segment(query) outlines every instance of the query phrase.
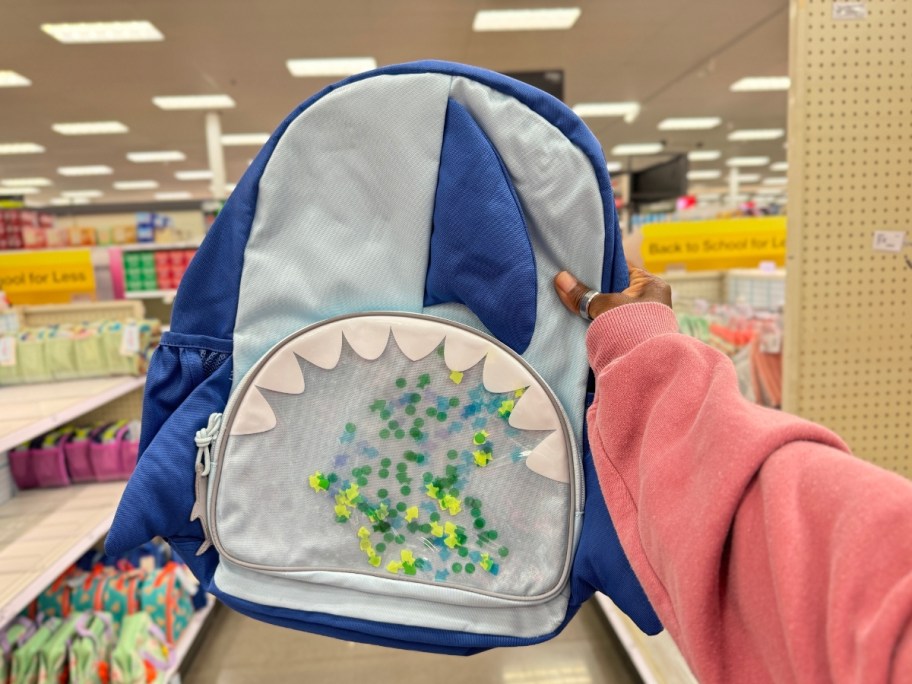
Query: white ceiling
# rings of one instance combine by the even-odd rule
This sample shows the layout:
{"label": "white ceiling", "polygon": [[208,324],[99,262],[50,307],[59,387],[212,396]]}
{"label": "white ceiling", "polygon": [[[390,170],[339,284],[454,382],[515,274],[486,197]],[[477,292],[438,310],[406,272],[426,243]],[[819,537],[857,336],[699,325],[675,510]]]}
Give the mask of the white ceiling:
{"label": "white ceiling", "polygon": [[[15,70],[33,81],[30,87],[0,88],[0,142],[35,142],[47,148],[44,154],[0,156],[0,178],[47,177],[54,184],[29,200],[39,205],[64,191],[94,189],[105,192],[95,203],[149,201],[155,192],[191,191],[196,199],[208,198],[208,181],[177,181],[174,171],[207,168],[202,112],[160,110],[151,103],[154,95],[228,93],[238,105],[222,114],[224,133],[270,132],[295,105],[335,79],[294,79],[284,65],[289,58],[371,56],[381,65],[427,58],[460,61],[502,71],[564,69],[566,102],[640,101],[643,111],[632,125],[620,119],[588,119],[607,154],[616,144],[665,140],[667,151],[682,152],[700,147],[724,151],[721,161],[692,163],[692,169],[724,169],[727,156],[769,156],[774,163],[785,159],[784,141],[731,143],[726,134],[736,128],[786,128],[787,93],[730,93],[729,85],[744,76],[788,74],[788,0],[706,0],[684,3],[673,0],[612,0],[501,2],[462,0],[261,0],[80,0],[4,0],[0,70]],[[471,26],[478,8],[581,6],[582,13],[574,28],[564,31],[473,33]],[[164,42],[85,45],[62,45],[39,30],[42,23],[139,20],[150,20],[165,36]],[[50,129],[54,122],[120,120],[131,129],[128,134],[75,137],[61,136]],[[657,131],[657,124],[666,117],[720,116],[724,123],[711,131]],[[184,163],[133,164],[126,159],[127,151],[179,149],[188,156]],[[256,147],[226,147],[229,182],[238,181]],[[77,178],[60,176],[58,166],[108,165],[114,175]],[[113,181],[158,180],[157,191],[116,191]],[[759,168],[762,175],[783,175]]]}

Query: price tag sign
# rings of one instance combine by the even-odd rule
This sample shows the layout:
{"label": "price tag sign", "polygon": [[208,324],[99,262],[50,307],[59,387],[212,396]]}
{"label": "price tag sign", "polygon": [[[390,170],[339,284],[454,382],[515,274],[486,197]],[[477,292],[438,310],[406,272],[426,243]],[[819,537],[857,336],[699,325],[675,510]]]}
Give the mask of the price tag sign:
{"label": "price tag sign", "polygon": [[904,244],[906,233],[903,231],[875,231],[873,241],[873,251],[897,253],[901,252]]}
{"label": "price tag sign", "polygon": [[0,366],[16,366],[16,337],[11,335],[7,335],[5,336],[0,336]]}
{"label": "price tag sign", "polygon": [[137,324],[127,324],[123,326],[122,338],[120,348],[120,354],[124,356],[133,356],[139,353],[140,349],[140,341],[139,328]]}

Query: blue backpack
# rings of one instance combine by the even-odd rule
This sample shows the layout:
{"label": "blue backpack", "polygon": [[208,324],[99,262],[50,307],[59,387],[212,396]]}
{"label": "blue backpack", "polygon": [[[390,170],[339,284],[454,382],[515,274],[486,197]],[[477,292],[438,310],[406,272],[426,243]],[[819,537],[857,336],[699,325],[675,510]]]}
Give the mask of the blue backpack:
{"label": "blue backpack", "polygon": [[499,646],[529,645],[556,636],[595,590],[606,592],[647,634],[662,628],[625,557],[603,501],[586,437],[587,378],[586,323],[564,311],[552,288],[552,277],[564,267],[609,292],[625,288],[628,278],[606,164],[596,139],[568,107],[543,92],[493,72],[446,62],[425,61],[383,68],[332,85],[300,105],[276,130],[241,179],[194,258],[178,290],[170,326],[150,364],[143,413],[141,457],[126,489],[105,545],[108,554],[121,554],[160,535],[169,541],[208,591],[235,610],[266,622],[350,640],[439,653],[468,654]]}

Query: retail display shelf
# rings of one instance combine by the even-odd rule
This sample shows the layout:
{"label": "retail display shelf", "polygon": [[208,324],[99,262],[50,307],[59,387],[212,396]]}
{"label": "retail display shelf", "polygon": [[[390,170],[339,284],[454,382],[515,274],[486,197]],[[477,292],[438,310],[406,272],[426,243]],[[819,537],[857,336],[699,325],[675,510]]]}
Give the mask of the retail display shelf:
{"label": "retail display shelf", "polygon": [[597,592],[595,596],[598,603],[636,668],[644,684],[697,684],[697,680],[691,672],[684,659],[668,632],[664,631],[656,636],[648,636],[642,633],[614,604],[608,597]]}
{"label": "retail display shelf", "polygon": [[22,492],[0,507],[0,628],[12,620],[35,598],[65,570],[98,541],[110,527],[117,503],[125,486],[123,482],[81,484],[57,489],[42,489]]}
{"label": "retail display shelf", "polygon": [[195,613],[176,644],[172,653],[172,660],[170,668],[166,671],[163,681],[172,684],[180,684],[179,669],[192,647],[202,628],[215,606],[215,599],[211,596],[207,596],[207,603],[205,607]]}
{"label": "retail display shelf", "polygon": [[128,292],[123,295],[127,299],[173,299],[177,293],[177,289],[159,289],[153,290]]}
{"label": "retail display shelf", "polygon": [[12,386],[0,387],[0,452],[5,451],[67,423],[80,416],[144,386],[146,376],[134,377],[120,376]]}
{"label": "retail display shelf", "polygon": [[109,247],[115,247],[123,251],[142,251],[163,250],[186,249],[197,249],[202,242],[202,238],[193,240],[169,243],[156,243],[152,242],[142,243],[134,243],[119,245],[112,245]]}

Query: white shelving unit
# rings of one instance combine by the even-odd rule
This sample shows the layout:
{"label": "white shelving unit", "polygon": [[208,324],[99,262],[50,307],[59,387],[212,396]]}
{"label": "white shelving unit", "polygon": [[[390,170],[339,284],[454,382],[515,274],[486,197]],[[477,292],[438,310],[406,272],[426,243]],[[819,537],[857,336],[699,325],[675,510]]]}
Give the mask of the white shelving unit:
{"label": "white shelving unit", "polygon": [[655,636],[648,636],[642,633],[629,618],[620,611],[608,597],[600,593],[596,593],[595,598],[631,659],[644,684],[699,684],[690,670],[679,650],[666,630]]}
{"label": "white shelving unit", "polygon": [[163,290],[159,289],[158,290],[136,291],[125,293],[124,297],[127,299],[162,299],[168,301],[172,301],[177,293],[177,289],[167,289]]}
{"label": "white shelving unit", "polygon": [[145,376],[137,377],[121,377],[99,378],[50,383],[20,385],[0,388],[0,453],[34,438],[144,386]]}

